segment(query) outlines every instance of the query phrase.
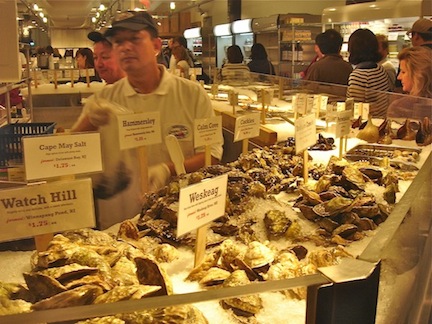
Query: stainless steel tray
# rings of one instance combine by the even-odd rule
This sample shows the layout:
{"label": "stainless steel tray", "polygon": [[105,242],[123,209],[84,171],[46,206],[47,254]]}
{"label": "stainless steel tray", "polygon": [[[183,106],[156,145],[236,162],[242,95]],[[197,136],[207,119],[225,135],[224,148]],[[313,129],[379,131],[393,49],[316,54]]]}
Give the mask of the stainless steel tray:
{"label": "stainless steel tray", "polygon": [[[349,150],[345,155],[345,159],[353,161],[366,160],[375,165],[379,165],[383,158],[388,158],[390,165],[396,168],[404,170],[413,171],[418,170],[418,167],[415,165],[417,161],[413,155],[420,154],[422,150],[418,148],[398,146],[375,144],[360,144]],[[402,154],[400,156],[394,153],[399,150]]]}

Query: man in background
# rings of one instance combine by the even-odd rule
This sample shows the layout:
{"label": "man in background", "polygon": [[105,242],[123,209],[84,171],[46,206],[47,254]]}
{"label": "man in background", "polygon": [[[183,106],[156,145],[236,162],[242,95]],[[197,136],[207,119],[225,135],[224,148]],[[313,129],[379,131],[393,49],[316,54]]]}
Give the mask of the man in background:
{"label": "man in background", "polygon": [[347,85],[349,76],[352,71],[352,67],[351,64],[345,61],[340,54],[341,46],[342,48],[343,39],[340,33],[332,28],[322,33],[317,35],[315,41],[323,57],[321,58],[310,66],[305,77],[305,80],[336,84]]}
{"label": "man in background", "polygon": [[413,27],[408,30],[407,34],[410,38],[413,46],[425,46],[432,49],[432,20],[426,18],[422,18],[413,23]]}
{"label": "man in background", "polygon": [[111,84],[121,79],[126,75],[119,65],[112,48],[112,45],[100,32],[94,31],[88,34],[88,38],[94,42],[93,49],[94,62],[95,68],[100,77],[108,84]]}
{"label": "man in background", "polygon": [[380,54],[382,59],[379,63],[385,70],[387,74],[390,86],[390,90],[393,91],[395,87],[396,75],[396,69],[393,64],[388,58],[389,50],[389,43],[386,35],[380,34],[376,34],[376,37],[378,41],[378,50]]}

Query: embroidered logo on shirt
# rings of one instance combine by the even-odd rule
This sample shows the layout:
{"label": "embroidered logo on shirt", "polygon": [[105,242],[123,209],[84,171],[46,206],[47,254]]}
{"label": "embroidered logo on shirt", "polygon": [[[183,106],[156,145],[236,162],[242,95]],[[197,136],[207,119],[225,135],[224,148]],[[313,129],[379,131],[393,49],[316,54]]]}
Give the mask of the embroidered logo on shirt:
{"label": "embroidered logo on shirt", "polygon": [[187,138],[189,135],[189,130],[186,126],[182,125],[173,125],[168,129],[168,133],[169,135],[173,135],[179,140]]}

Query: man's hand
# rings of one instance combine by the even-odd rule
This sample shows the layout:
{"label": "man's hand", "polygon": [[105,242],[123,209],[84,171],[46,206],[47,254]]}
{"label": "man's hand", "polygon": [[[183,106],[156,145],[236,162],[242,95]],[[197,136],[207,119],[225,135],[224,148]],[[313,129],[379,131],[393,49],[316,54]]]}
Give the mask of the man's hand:
{"label": "man's hand", "polygon": [[149,191],[153,192],[158,190],[167,184],[168,181],[171,175],[171,173],[169,168],[165,163],[161,163],[153,166],[149,167],[148,172],[148,177]]}
{"label": "man's hand", "polygon": [[104,126],[104,125],[108,124],[113,115],[113,111],[109,102],[104,100],[93,100],[88,103],[88,118],[91,124],[96,127]]}

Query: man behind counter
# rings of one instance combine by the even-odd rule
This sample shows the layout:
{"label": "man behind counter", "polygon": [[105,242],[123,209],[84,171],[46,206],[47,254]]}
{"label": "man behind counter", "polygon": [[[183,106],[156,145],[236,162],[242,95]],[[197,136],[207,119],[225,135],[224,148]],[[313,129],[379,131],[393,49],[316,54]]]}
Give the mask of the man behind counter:
{"label": "man behind counter", "polygon": [[[193,140],[194,120],[214,116],[210,100],[204,89],[197,83],[169,74],[164,66],[157,64],[157,57],[163,44],[158,36],[157,26],[148,12],[130,12],[124,14],[124,18],[113,22],[112,27],[102,35],[110,41],[121,68],[126,73],[126,77],[94,94],[87,102],[73,131],[97,127],[101,135],[102,149],[111,149],[112,153],[104,162],[104,172],[94,177],[94,196],[98,198],[97,211],[98,228],[103,229],[137,215],[141,209],[141,199],[143,194],[140,181],[140,168],[137,150],[128,150],[120,151],[112,148],[118,147],[118,139],[115,135],[115,114],[160,112],[162,143],[146,146],[149,168],[148,173],[150,190],[156,190],[167,183],[171,175],[176,174],[163,138],[170,134],[177,136],[185,158],[184,166],[187,172],[193,172],[204,166],[204,147],[195,149]],[[222,158],[222,144],[211,146],[212,159],[214,163]]]}
{"label": "man behind counter", "polygon": [[107,84],[111,84],[126,76],[126,75],[119,65],[111,44],[100,32],[94,31],[88,34],[88,38],[94,42],[93,48],[93,52],[94,62],[95,68],[99,75]]}

